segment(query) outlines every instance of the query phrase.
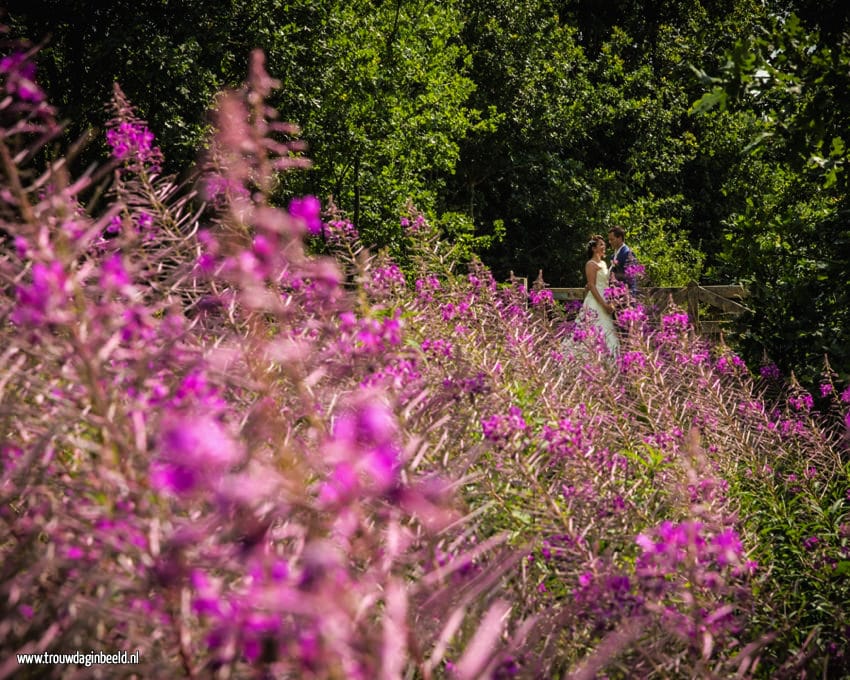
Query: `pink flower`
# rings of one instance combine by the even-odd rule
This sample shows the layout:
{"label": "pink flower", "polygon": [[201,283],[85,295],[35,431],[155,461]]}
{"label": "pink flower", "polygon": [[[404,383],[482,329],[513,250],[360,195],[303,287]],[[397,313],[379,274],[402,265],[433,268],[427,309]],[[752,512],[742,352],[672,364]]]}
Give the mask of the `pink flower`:
{"label": "pink flower", "polygon": [[101,272],[101,284],[104,289],[118,291],[130,284],[130,278],[124,266],[122,257],[120,253],[116,253],[102,263]]}
{"label": "pink flower", "polygon": [[401,466],[401,451],[396,440],[398,436],[398,426],[393,412],[380,400],[366,398],[338,418],[330,438],[324,445],[325,455],[334,466],[331,475],[320,485],[319,496],[327,503],[345,502],[359,485],[362,475],[364,486],[375,493],[382,494],[397,484]]}
{"label": "pink flower", "polygon": [[322,233],[321,206],[319,199],[314,196],[309,195],[299,198],[295,198],[290,201],[288,208],[290,215],[303,223],[308,233],[315,236]]}
{"label": "pink flower", "polygon": [[167,416],[161,427],[158,445],[158,455],[151,467],[151,478],[155,488],[179,494],[191,491],[202,484],[213,484],[230,468],[244,457],[241,448],[222,424],[216,418],[206,415],[173,415]]}
{"label": "pink flower", "polygon": [[130,167],[149,166],[153,171],[157,171],[162,161],[162,154],[158,147],[153,145],[154,136],[143,122],[122,120],[106,131],[107,142],[112,149],[112,156],[117,160],[122,161]]}
{"label": "pink flower", "polygon": [[760,368],[760,373],[761,377],[765,379],[778,380],[781,378],[781,373],[778,367],[775,363],[770,363]]}
{"label": "pink flower", "polygon": [[65,550],[65,556],[70,559],[77,560],[83,558],[85,554],[83,550],[77,546],[67,546]]}
{"label": "pink flower", "polygon": [[629,352],[625,352],[619,357],[620,369],[623,373],[628,373],[635,370],[639,370],[645,368],[646,364],[646,359],[643,353],[639,351],[631,351]]}
{"label": "pink flower", "polygon": [[551,290],[547,290],[530,290],[529,297],[530,301],[533,306],[537,306],[553,304],[554,300],[553,295]]}
{"label": "pink flower", "polygon": [[690,324],[688,315],[685,313],[673,313],[662,318],[662,329],[665,331],[669,331],[682,332],[688,330]]}
{"label": "pink flower", "polygon": [[71,284],[61,262],[56,259],[48,264],[37,262],[32,266],[31,284],[22,284],[17,287],[17,305],[10,317],[15,324],[36,326],[46,323],[63,323],[68,317],[66,310],[71,290]]}
{"label": "pink flower", "polygon": [[807,393],[796,395],[788,398],[789,403],[795,410],[802,411],[808,411],[812,408],[814,404],[812,396]]}
{"label": "pink flower", "polygon": [[342,461],[336,466],[331,474],[319,487],[318,498],[323,505],[330,506],[342,504],[354,498],[359,488],[359,483],[356,471],[352,464],[346,461]]}
{"label": "pink flower", "polygon": [[8,94],[15,95],[21,100],[35,104],[43,102],[45,98],[43,91],[35,82],[36,65],[28,59],[26,54],[22,52],[16,52],[1,58],[0,63],[0,74],[6,74],[5,90]]}

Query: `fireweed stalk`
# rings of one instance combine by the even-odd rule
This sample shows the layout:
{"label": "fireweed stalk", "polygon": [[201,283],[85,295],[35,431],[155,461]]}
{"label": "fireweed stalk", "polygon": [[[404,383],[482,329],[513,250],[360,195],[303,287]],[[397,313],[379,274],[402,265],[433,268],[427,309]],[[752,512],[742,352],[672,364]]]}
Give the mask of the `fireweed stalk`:
{"label": "fireweed stalk", "polygon": [[[194,193],[163,176],[154,136],[117,89],[107,140],[113,150],[110,206],[93,218],[80,205],[97,174],[71,180],[63,163],[36,177],[26,166],[46,131],[59,132],[23,54],[3,63],[4,181],[0,379],[1,678],[17,673],[13,653],[80,648],[141,649],[144,677],[449,677],[743,677],[797,677],[803,667],[838,673],[847,668],[845,615],[835,603],[848,598],[841,565],[848,560],[848,480],[840,458],[842,430],[822,424],[801,391],[771,403],[728,348],[704,345],[678,310],[622,312],[622,353],[616,360],[592,353],[577,359],[564,353],[565,317],[545,291],[498,285],[481,262],[458,263],[449,242],[409,205],[400,217],[407,258],[403,268],[385,253],[370,254],[342,215],[325,216],[315,197],[295,198],[285,211],[269,203],[275,172],[306,166],[293,127],[276,122],[264,100],[275,85],[255,54],[246,88],[220,97],[216,135]],[[847,410],[841,385],[827,390],[841,427]],[[779,609],[792,614],[787,631],[772,624]],[[825,615],[818,619],[802,598],[818,599]]]}
{"label": "fireweed stalk", "polygon": [[[357,307],[336,261],[307,256],[301,243],[315,214],[272,208],[265,199],[272,171],[288,168],[292,146],[269,136],[281,131],[262,102],[271,84],[257,55],[246,90],[221,97],[220,133],[213,147],[215,172],[199,181],[229,188],[216,213],[201,221],[189,211],[191,195],[177,191],[171,178],[158,177],[159,159],[151,133],[116,89],[115,116],[108,130],[116,168],[111,207],[98,221],[86,216],[72,192],[27,185],[24,171],[6,176],[22,185],[17,196],[5,196],[5,228],[15,241],[3,251],[3,277],[10,294],[3,298],[4,340],[2,393],[3,647],[2,678],[15,674],[14,652],[79,647],[94,640],[112,648],[141,649],[143,676],[255,676],[254,668],[292,677],[398,677],[410,665],[421,667],[427,676],[442,672],[443,658],[430,641],[442,634],[445,611],[430,605],[460,566],[427,566],[440,532],[463,518],[451,500],[449,482],[434,469],[408,469],[416,432],[427,433],[429,425],[379,385],[361,386],[371,369],[392,357],[401,340],[399,322]],[[469,677],[476,676],[500,647],[501,618],[491,619],[477,646],[463,658]],[[477,610],[490,611],[487,602],[476,602],[457,612],[472,637]],[[8,135],[3,143],[29,144],[30,135]]]}

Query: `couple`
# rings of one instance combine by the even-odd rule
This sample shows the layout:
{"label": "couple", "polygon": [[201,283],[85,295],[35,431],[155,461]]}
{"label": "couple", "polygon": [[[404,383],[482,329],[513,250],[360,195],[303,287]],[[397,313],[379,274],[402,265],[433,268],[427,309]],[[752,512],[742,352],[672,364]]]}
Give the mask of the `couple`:
{"label": "couple", "polygon": [[616,356],[619,352],[619,342],[614,320],[615,306],[605,299],[605,291],[610,285],[609,279],[612,273],[627,283],[634,294],[634,283],[626,271],[626,264],[631,252],[624,242],[624,231],[618,227],[613,227],[608,232],[609,242],[615,251],[610,270],[604,259],[606,248],[605,241],[601,235],[593,235],[587,245],[587,261],[585,267],[586,287],[587,292],[576,322],[579,338],[585,334],[581,331],[592,333],[590,338],[601,337],[610,353]]}

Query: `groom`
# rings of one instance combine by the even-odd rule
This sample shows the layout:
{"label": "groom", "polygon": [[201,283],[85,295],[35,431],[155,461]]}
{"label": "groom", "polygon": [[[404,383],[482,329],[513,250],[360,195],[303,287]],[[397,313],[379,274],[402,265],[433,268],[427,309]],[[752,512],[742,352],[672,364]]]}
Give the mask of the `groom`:
{"label": "groom", "polygon": [[625,232],[620,226],[614,226],[609,229],[608,234],[608,241],[614,252],[611,262],[611,273],[617,280],[628,285],[630,292],[633,297],[637,294],[637,286],[634,274],[627,270],[638,262],[633,252],[625,242]]}

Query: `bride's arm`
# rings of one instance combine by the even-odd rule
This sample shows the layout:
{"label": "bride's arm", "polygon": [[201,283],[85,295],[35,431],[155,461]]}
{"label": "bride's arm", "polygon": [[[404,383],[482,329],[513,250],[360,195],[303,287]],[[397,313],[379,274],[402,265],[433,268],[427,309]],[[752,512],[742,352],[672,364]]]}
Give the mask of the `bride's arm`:
{"label": "bride's arm", "polygon": [[586,264],[585,271],[587,282],[587,287],[600,306],[613,315],[614,310],[614,306],[606,302],[596,285],[596,274],[600,267],[599,265],[592,260],[588,260]]}

